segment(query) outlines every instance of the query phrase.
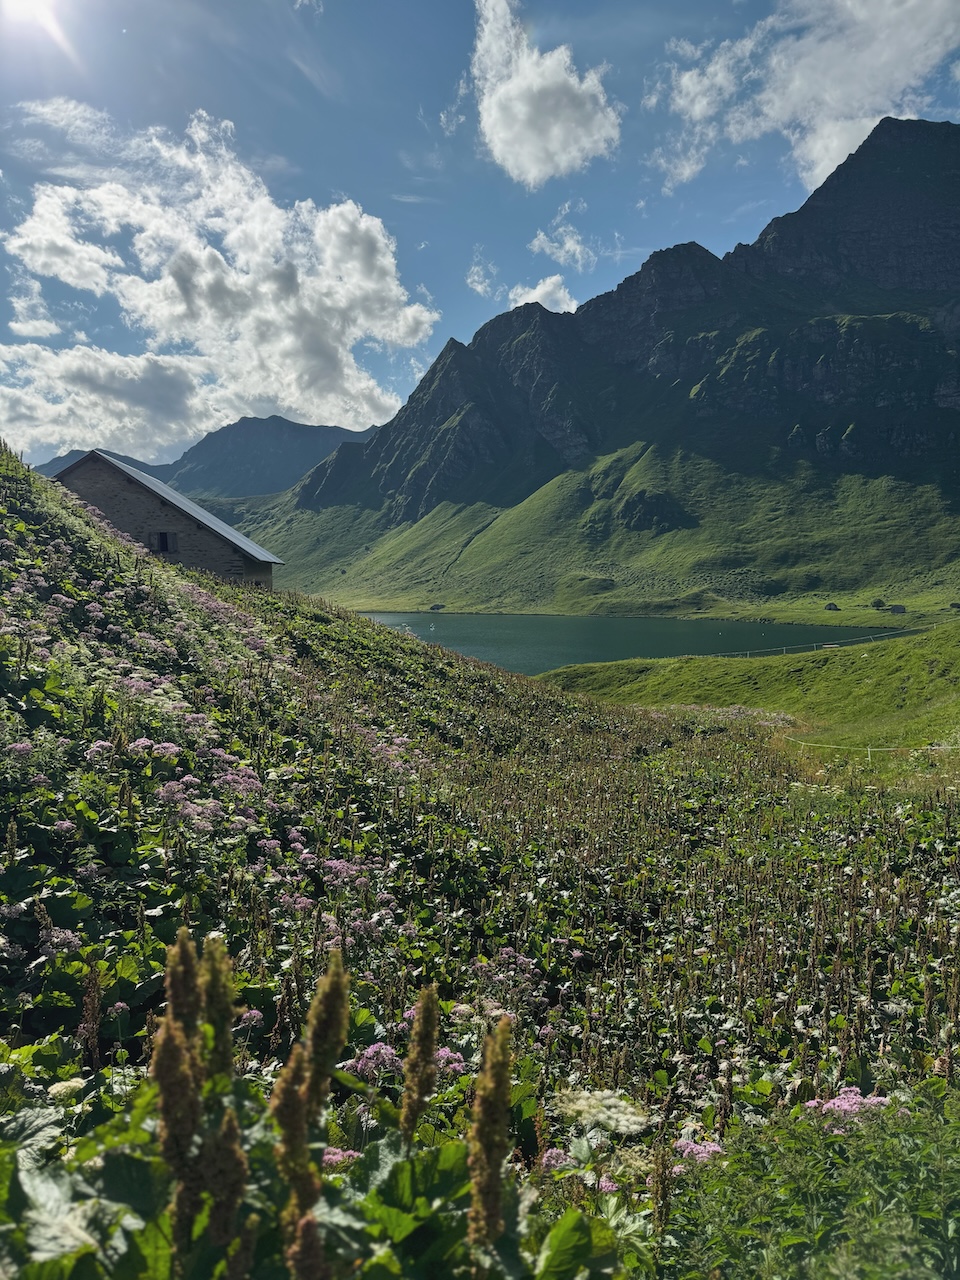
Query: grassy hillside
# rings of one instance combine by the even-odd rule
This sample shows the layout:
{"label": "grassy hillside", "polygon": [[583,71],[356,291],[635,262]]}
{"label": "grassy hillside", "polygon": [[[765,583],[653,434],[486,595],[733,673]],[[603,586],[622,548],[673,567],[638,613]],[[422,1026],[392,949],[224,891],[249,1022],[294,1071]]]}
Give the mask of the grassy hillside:
{"label": "grassy hillside", "polygon": [[700,657],[626,661],[565,667],[542,678],[559,688],[593,695],[611,703],[653,706],[696,703],[719,707],[743,706],[788,712],[820,739],[840,745],[914,747],[929,745],[960,747],[960,622],[945,623],[923,634],[808,653],[751,658]]}
{"label": "grassy hillside", "polygon": [[0,965],[0,1272],[28,1280],[342,1276],[651,1277],[866,1275],[907,1280],[957,1269],[956,1239],[942,1228],[960,1195],[954,1068],[960,989],[956,774],[889,792],[854,774],[845,790],[770,744],[778,718],[611,707],[429,647],[316,600],[244,589],[181,573],[116,535],[80,504],[3,452],[0,456]]}
{"label": "grassy hillside", "polygon": [[693,439],[685,448],[641,440],[578,471],[565,472],[513,507],[440,505],[416,523],[386,529],[374,508],[336,507],[317,512],[298,506],[295,492],[274,499],[238,501],[224,513],[244,531],[287,561],[278,578],[283,585],[318,590],[354,608],[425,609],[439,603],[450,609],[590,613],[763,616],[782,621],[820,621],[826,603],[836,603],[849,623],[869,623],[874,615],[864,611],[876,596],[902,604],[924,621],[936,621],[960,594],[960,519],[948,494],[936,484],[879,474],[819,468],[760,437],[747,440],[754,465],[708,456]]}

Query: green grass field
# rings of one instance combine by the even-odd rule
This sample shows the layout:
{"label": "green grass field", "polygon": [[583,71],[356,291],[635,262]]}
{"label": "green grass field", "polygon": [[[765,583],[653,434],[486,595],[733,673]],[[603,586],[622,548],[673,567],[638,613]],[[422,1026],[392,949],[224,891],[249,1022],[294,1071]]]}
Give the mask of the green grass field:
{"label": "green grass field", "polygon": [[565,690],[588,693],[613,703],[654,706],[701,704],[722,707],[737,705],[786,712],[796,719],[797,737],[835,745],[910,748],[960,745],[960,622],[945,623],[921,634],[807,653],[751,658],[699,657],[627,661],[566,667],[542,677]]}

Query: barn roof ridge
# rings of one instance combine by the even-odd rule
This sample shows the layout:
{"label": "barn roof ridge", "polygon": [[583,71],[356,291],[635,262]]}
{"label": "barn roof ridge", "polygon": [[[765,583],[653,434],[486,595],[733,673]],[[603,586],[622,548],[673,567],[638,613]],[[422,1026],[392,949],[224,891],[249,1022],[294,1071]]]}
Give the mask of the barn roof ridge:
{"label": "barn roof ridge", "polygon": [[214,533],[226,539],[248,557],[259,562],[282,565],[283,561],[242,534],[230,525],[214,516],[204,508],[157,479],[97,449],[93,449],[57,473],[53,478],[59,479],[94,455],[100,459],[140,484]]}

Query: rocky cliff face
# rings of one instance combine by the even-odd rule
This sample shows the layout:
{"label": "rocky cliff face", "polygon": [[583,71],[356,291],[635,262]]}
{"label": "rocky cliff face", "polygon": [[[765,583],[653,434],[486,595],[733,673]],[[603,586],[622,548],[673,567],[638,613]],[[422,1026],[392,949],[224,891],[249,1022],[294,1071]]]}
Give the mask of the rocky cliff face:
{"label": "rocky cliff face", "polygon": [[535,303],[491,319],[467,346],[451,340],[396,417],[380,429],[361,452],[351,447],[346,458],[342,449],[314,470],[298,488],[298,505],[318,509],[350,501],[383,508],[385,520],[396,523],[418,519],[441,502],[518,501],[554,475],[579,465],[594,454],[600,442],[596,408],[587,390],[597,362],[579,336],[570,316],[549,313]]}
{"label": "rocky cliff face", "polygon": [[773,220],[752,246],[739,245],[723,260],[728,267],[759,279],[802,279],[828,289],[857,278],[890,290],[925,291],[947,294],[960,290],[960,127],[951,123],[887,118],[880,122],[857,151],[835,170],[798,211]]}
{"label": "rocky cliff face", "polygon": [[[451,341],[402,410],[361,451],[351,446],[321,464],[299,489],[300,506],[317,509],[354,501],[381,510],[384,525],[420,519],[440,502],[512,504],[563,471],[577,467],[625,436],[631,416],[671,384],[686,383],[689,422],[714,421],[719,432],[742,415],[770,422],[770,444],[809,449],[813,459],[853,462],[873,450],[900,457],[934,452],[953,428],[937,415],[960,408],[960,379],[955,350],[960,310],[960,125],[886,119],[796,212],[773,220],[752,246],[739,245],[721,260],[694,242],[657,252],[615,290],[587,302],[573,315],[554,315],[533,304],[490,320],[467,347]],[[875,428],[863,428],[840,445],[850,423],[878,414]]]}

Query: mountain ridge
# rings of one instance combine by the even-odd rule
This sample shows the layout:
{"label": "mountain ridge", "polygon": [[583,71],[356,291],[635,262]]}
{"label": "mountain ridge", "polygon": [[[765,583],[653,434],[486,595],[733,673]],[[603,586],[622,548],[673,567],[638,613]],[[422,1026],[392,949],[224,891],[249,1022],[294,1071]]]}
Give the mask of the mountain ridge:
{"label": "mountain ridge", "polygon": [[[376,428],[357,433],[337,426],[299,424],[273,414],[267,418],[245,417],[205,435],[172,463],[152,464],[106,449],[102,451],[162,481],[183,494],[212,496],[225,499],[280,492],[287,489],[333,449],[352,438],[367,439]],[[33,468],[42,474],[52,476],[81,457],[86,451],[74,450]]]}

